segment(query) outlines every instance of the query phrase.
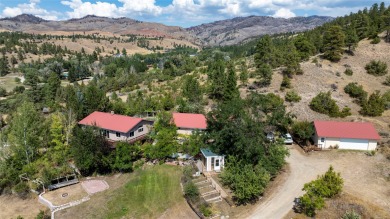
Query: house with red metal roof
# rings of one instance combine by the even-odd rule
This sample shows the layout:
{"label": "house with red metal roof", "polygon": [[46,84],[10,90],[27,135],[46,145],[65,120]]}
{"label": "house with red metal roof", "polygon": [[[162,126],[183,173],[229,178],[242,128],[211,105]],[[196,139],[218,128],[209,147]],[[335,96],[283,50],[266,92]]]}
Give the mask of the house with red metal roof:
{"label": "house with red metal roof", "polygon": [[207,128],[207,124],[206,117],[202,114],[182,113],[173,113],[172,115],[173,119],[173,123],[175,124],[178,129],[178,133],[180,134],[184,134],[188,135],[192,134],[193,131],[198,130],[204,130]]}
{"label": "house with red metal roof", "polygon": [[325,121],[314,121],[315,134],[313,138],[315,144],[320,148],[325,149],[336,148],[340,149],[359,150],[375,150],[377,146],[377,142],[381,138],[372,124],[367,122],[347,122]]}
{"label": "house with red metal roof", "polygon": [[141,139],[145,137],[149,132],[153,123],[152,121],[148,121],[140,118],[131,117],[122,115],[114,114],[114,112],[108,113],[95,111],[80,121],[78,124],[88,126],[95,126],[101,129],[103,134],[108,140],[113,142],[120,141],[124,141],[133,142]]}

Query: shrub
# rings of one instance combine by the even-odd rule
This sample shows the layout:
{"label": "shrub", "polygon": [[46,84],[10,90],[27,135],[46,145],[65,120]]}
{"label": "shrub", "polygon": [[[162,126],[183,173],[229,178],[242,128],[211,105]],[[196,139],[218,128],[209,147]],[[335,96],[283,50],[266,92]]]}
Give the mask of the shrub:
{"label": "shrub", "polygon": [[348,211],[343,215],[341,219],[359,219],[361,218],[360,215],[353,210],[352,211]]}
{"label": "shrub", "polygon": [[387,76],[384,82],[382,83],[385,84],[383,85],[390,86],[390,76]]}
{"label": "shrub", "polygon": [[3,97],[7,95],[7,92],[5,88],[1,87],[0,88],[0,97]]}
{"label": "shrub", "polygon": [[29,191],[29,187],[26,182],[21,182],[16,185],[15,185],[13,189],[16,194],[21,198],[26,198]]}
{"label": "shrub", "polygon": [[351,83],[349,83],[344,89],[345,93],[347,93],[350,97],[358,99],[357,100],[358,104],[361,104],[366,101],[368,95],[366,91],[365,92],[362,85],[359,85],[355,82]]}
{"label": "shrub", "polygon": [[280,86],[280,90],[284,90],[286,88],[291,88],[291,81],[289,77],[285,75],[284,77],[283,75],[283,79],[282,82]]}
{"label": "shrub", "polygon": [[367,73],[376,76],[382,76],[387,74],[388,72],[387,68],[387,64],[385,62],[372,60],[372,61],[365,66]]}
{"label": "shrub", "polygon": [[381,116],[382,114],[386,109],[386,100],[380,95],[379,91],[377,91],[370,95],[370,96],[368,100],[362,104],[362,108],[360,112],[362,115],[369,116]]}
{"label": "shrub", "polygon": [[301,206],[302,210],[307,216],[312,217],[315,215],[315,210],[317,209],[321,209],[324,207],[325,203],[323,198],[312,193],[312,192],[308,192],[305,194],[300,198],[301,202]]}
{"label": "shrub", "polygon": [[225,168],[221,175],[221,179],[223,184],[228,186],[234,193],[234,198],[239,204],[243,204],[256,199],[263,193],[271,177],[269,172],[265,169],[267,166],[267,162],[261,165],[259,164],[255,166],[251,164],[245,164],[241,161],[237,161],[237,158],[233,157],[229,157],[227,162],[225,164]]}
{"label": "shrub", "polygon": [[25,87],[23,86],[16,86],[13,90],[14,93],[23,93],[25,89]]}
{"label": "shrub", "polygon": [[385,92],[382,97],[385,103],[385,109],[390,109],[390,90],[389,90]]}
{"label": "shrub", "polygon": [[303,143],[304,145],[308,145],[308,143],[310,139],[314,133],[314,127],[312,123],[307,121],[296,121],[292,126],[292,134],[299,139],[299,141]]}
{"label": "shrub", "polygon": [[184,193],[186,198],[191,199],[189,200],[194,201],[198,199],[199,197],[199,193],[200,195],[198,187],[191,181],[189,181],[186,185],[185,183],[184,189]]}
{"label": "shrub", "polygon": [[320,113],[328,115],[331,117],[345,117],[349,115],[351,115],[350,110],[350,109],[346,107],[340,112],[338,105],[337,106],[336,101],[331,98],[331,94],[330,92],[324,93],[325,92],[320,92],[317,96],[313,98],[309,105],[312,110]]}
{"label": "shrub", "polygon": [[315,210],[324,208],[324,198],[331,198],[338,194],[342,191],[343,184],[343,180],[340,174],[335,172],[331,165],[328,170],[324,175],[320,176],[315,180],[305,184],[303,189],[307,193],[300,197],[301,203],[300,202],[301,208],[306,215],[311,217],[315,215]]}
{"label": "shrub", "polygon": [[49,215],[45,214],[45,211],[41,210],[40,211],[38,214],[35,218],[36,219],[50,219],[51,217]]}
{"label": "shrub", "polygon": [[22,80],[18,77],[15,77],[14,81],[17,83],[20,83],[21,81]]}
{"label": "shrub", "polygon": [[192,179],[193,171],[193,170],[192,166],[185,166],[183,170],[183,174],[185,181],[188,181]]}
{"label": "shrub", "polygon": [[374,37],[370,43],[373,44],[378,44],[380,41],[380,39],[377,35],[375,38]]}
{"label": "shrub", "polygon": [[293,91],[288,91],[285,96],[285,100],[288,102],[299,102],[301,100],[301,96],[300,98],[299,94],[292,90]]}
{"label": "shrub", "polygon": [[202,214],[206,217],[208,217],[212,216],[212,212],[209,205],[205,203],[205,204],[200,205],[200,210]]}
{"label": "shrub", "polygon": [[349,76],[352,76],[353,74],[353,70],[349,68],[348,68],[344,71],[344,75],[345,74]]}

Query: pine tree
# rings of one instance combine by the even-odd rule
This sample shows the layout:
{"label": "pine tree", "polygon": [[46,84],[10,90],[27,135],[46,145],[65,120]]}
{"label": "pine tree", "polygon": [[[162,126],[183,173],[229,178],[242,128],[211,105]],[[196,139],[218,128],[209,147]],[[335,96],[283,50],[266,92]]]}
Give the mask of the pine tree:
{"label": "pine tree", "polygon": [[346,34],[345,43],[348,48],[348,52],[351,54],[353,54],[353,51],[357,45],[358,41],[359,43],[359,38],[356,32],[356,29],[353,23],[347,27]]}
{"label": "pine tree", "polygon": [[259,68],[261,65],[266,64],[270,65],[272,64],[273,52],[273,47],[271,37],[268,35],[264,35],[259,41],[256,46],[256,53],[254,58],[255,60],[256,67]]}
{"label": "pine tree", "polygon": [[272,68],[271,68],[273,57],[273,48],[272,41],[269,35],[264,35],[259,41],[256,46],[256,52],[254,57],[256,68],[257,74],[260,78],[260,82],[259,82],[261,86],[269,86],[271,82],[272,78]]}
{"label": "pine tree", "polygon": [[289,44],[288,47],[286,57],[286,67],[283,71],[284,74],[291,78],[293,75],[298,74],[303,74],[303,72],[300,66],[300,59],[299,54],[293,44]]}
{"label": "pine tree", "polygon": [[329,60],[335,62],[340,61],[343,50],[345,36],[340,26],[330,26],[324,35],[324,57]]}
{"label": "pine tree", "polygon": [[381,96],[379,91],[375,91],[375,92],[371,94],[367,102],[363,103],[362,108],[360,112],[362,115],[371,116],[381,116],[383,112],[384,112],[386,108],[385,101],[382,96]]}
{"label": "pine tree", "polygon": [[6,57],[5,52],[3,52],[2,57],[0,60],[0,76],[4,76],[10,73],[9,65],[7,55]]}
{"label": "pine tree", "polygon": [[183,96],[187,98],[190,102],[199,102],[202,98],[202,92],[199,83],[196,79],[195,77],[191,76],[187,77],[186,77],[184,82],[183,85],[182,90]]}
{"label": "pine tree", "polygon": [[223,96],[223,92],[225,84],[225,64],[223,58],[224,57],[215,56],[215,61],[209,63],[208,72],[208,80],[210,81],[210,85],[209,90],[211,98],[219,100],[221,100]]}
{"label": "pine tree", "polygon": [[237,79],[233,64],[229,64],[227,72],[226,80],[224,88],[223,96],[223,100],[225,101],[229,101],[231,100],[239,97],[239,91],[237,87]]}
{"label": "pine tree", "polygon": [[244,60],[241,66],[241,72],[239,76],[239,78],[242,84],[245,85],[248,83],[248,78],[249,78],[247,66]]}
{"label": "pine tree", "polygon": [[48,79],[46,86],[46,99],[48,103],[48,104],[52,105],[53,104],[57,94],[58,89],[61,87],[61,81],[59,77],[56,73],[52,72],[51,72]]}

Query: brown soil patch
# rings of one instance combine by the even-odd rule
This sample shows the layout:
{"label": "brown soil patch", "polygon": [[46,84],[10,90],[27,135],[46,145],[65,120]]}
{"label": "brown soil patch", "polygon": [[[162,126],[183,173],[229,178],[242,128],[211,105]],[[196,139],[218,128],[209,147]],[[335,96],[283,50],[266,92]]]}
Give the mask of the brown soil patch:
{"label": "brown soil patch", "polygon": [[56,190],[50,191],[44,194],[43,197],[50,201],[53,205],[57,206],[65,204],[70,202],[79,200],[83,198],[84,197],[88,196],[88,194],[83,188],[80,182],[77,184],[73,185],[62,188]]}
{"label": "brown soil patch", "polygon": [[0,218],[16,218],[17,216],[21,216],[26,219],[35,218],[40,211],[41,210],[47,210],[47,208],[43,205],[39,203],[37,198],[36,196],[26,199],[20,199],[20,198],[13,195],[4,195],[0,196]]}

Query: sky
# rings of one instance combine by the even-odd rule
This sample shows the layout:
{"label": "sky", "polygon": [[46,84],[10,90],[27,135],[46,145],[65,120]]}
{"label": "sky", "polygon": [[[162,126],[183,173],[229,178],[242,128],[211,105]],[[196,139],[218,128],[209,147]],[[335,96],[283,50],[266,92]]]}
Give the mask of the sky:
{"label": "sky", "polygon": [[[0,17],[12,17],[24,13],[31,14],[49,20],[64,20],[72,18],[79,18],[89,15],[93,15],[111,17],[127,17],[143,21],[156,22],[162,23],[168,25],[175,25],[184,27],[188,27],[210,22],[242,16],[258,15],[262,15],[285,18],[316,15],[337,17],[345,15],[373,5],[380,2],[372,0],[262,0],[97,0],[0,0]],[[384,1],[388,7],[390,0]]]}

